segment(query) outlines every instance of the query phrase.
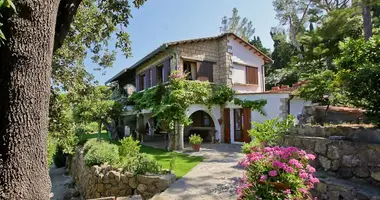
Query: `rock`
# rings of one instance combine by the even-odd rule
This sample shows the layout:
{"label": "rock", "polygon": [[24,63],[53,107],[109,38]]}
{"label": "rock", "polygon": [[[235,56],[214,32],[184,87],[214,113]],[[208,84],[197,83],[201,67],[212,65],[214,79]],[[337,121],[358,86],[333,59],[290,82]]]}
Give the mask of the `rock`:
{"label": "rock", "polygon": [[139,184],[137,187],[137,190],[142,193],[146,191],[145,190],[147,189],[147,186],[143,184]]}
{"label": "rock", "polygon": [[133,177],[129,179],[129,186],[134,189],[136,189],[138,185],[138,181],[137,181],[136,177]]}
{"label": "rock", "polygon": [[110,184],[106,184],[103,186],[107,189],[109,189],[113,186]]}
{"label": "rock", "polygon": [[339,151],[338,147],[331,145],[328,148],[327,153],[327,157],[331,159],[338,159],[340,158]]}
{"label": "rock", "polygon": [[353,174],[358,177],[362,178],[366,178],[369,177],[370,173],[368,169],[363,167],[358,167],[353,169]]}
{"label": "rock", "polygon": [[110,183],[110,179],[109,176],[105,175],[104,177],[103,175],[102,182],[105,183]]}
{"label": "rock", "polygon": [[339,196],[339,192],[337,191],[329,191],[328,193],[327,191],[327,195],[329,199],[330,200],[340,200]]}
{"label": "rock", "polygon": [[110,178],[114,178],[116,181],[120,181],[121,176],[120,172],[112,171],[110,171],[109,174]]}
{"label": "rock", "polygon": [[127,176],[123,174],[121,174],[120,177],[121,182],[128,184],[129,182],[129,180]]}
{"label": "rock", "polygon": [[339,169],[340,164],[339,160],[332,160],[331,163],[331,170],[335,171]]}
{"label": "rock", "polygon": [[326,193],[327,191],[327,185],[325,183],[321,182],[319,184],[318,182],[315,186],[315,189],[320,193]]}
{"label": "rock", "polygon": [[97,184],[97,191],[101,193],[102,191],[103,193],[104,185],[102,183],[98,183],[100,184]]}
{"label": "rock", "polygon": [[104,174],[100,173],[99,175],[98,173],[98,178],[97,182],[99,183],[103,182],[103,180]]}
{"label": "rock", "polygon": [[123,174],[129,178],[132,178],[133,176],[134,175],[130,172],[124,172]]}
{"label": "rock", "polygon": [[342,165],[346,167],[354,167],[358,165],[359,163],[360,165],[360,161],[356,156],[352,155],[346,155],[342,157]]}
{"label": "rock", "polygon": [[328,144],[327,140],[318,140],[315,145],[315,147],[314,152],[319,154],[326,155],[327,147],[327,142]]}
{"label": "rock", "polygon": [[351,169],[347,168],[342,168],[340,169],[339,169],[337,173],[338,177],[346,179],[351,178],[353,175]]}
{"label": "rock", "polygon": [[78,194],[77,196],[79,196],[79,193],[76,189],[72,188],[71,188],[67,190],[63,197],[63,200],[70,200],[73,196],[74,198],[74,194]]}
{"label": "rock", "polygon": [[150,176],[142,175],[138,175],[137,178],[138,182],[144,184],[148,185],[152,185],[154,182],[158,182],[160,178],[161,177],[155,176]]}
{"label": "rock", "polygon": [[348,142],[344,142],[341,144],[341,148],[340,148],[342,156],[343,155],[351,155],[355,154],[356,150],[355,146]]}
{"label": "rock", "polygon": [[323,156],[319,156],[318,159],[321,165],[324,169],[326,171],[330,169],[331,167],[331,161],[327,158]]}
{"label": "rock", "polygon": [[371,172],[371,177],[377,181],[380,181],[380,171],[376,171],[378,172]]}

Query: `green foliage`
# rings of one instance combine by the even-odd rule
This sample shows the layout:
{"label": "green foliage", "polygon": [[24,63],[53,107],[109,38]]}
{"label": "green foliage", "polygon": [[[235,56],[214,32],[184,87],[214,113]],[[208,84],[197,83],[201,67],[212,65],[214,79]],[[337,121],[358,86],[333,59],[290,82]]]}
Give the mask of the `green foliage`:
{"label": "green foliage", "polygon": [[176,165],[176,160],[178,159],[174,156],[173,156],[170,161],[169,168],[170,171],[173,171]]}
{"label": "green foliage", "polygon": [[257,50],[259,50],[266,55],[270,55],[270,49],[264,47],[261,40],[259,36],[254,36],[252,40],[249,41],[249,43],[257,48],[259,49]]}
{"label": "green foliage", "polygon": [[250,153],[250,147],[257,146],[263,143],[272,146],[277,144],[282,135],[286,134],[294,125],[294,116],[290,115],[289,114],[286,118],[280,121],[278,117],[268,120],[262,123],[256,122],[252,122],[253,127],[252,129],[248,131],[250,136],[254,139],[253,140],[250,144],[247,144],[243,145],[243,152],[246,153]]}
{"label": "green foliage", "polygon": [[344,91],[342,89],[340,84],[337,79],[336,75],[337,74],[330,70],[326,70],[319,73],[311,75],[308,80],[308,83],[300,88],[294,93],[302,98],[323,104],[327,103],[326,99],[324,99],[324,95],[328,95],[329,99],[329,103],[333,105],[348,105],[349,103]]}
{"label": "green foliage", "polygon": [[339,44],[342,52],[340,57],[336,60],[339,71],[338,75],[339,79],[343,85],[348,97],[353,105],[365,108],[369,116],[373,117],[376,123],[379,123],[380,119],[380,100],[379,96],[380,92],[380,69],[379,65],[380,55],[380,36],[373,36],[368,42],[363,39],[354,40],[350,38]]}
{"label": "green foliage", "polygon": [[55,140],[52,138],[50,134],[48,136],[48,145],[47,149],[48,153],[47,152],[48,156],[48,166],[50,167],[53,162],[53,158],[55,154],[57,149],[57,145]]}
{"label": "green foliage", "polygon": [[140,144],[139,146],[139,141],[133,139],[133,137],[126,137],[119,141],[120,143],[119,149],[119,153],[121,157],[135,157],[139,154],[141,146]]}
{"label": "green foliage", "polygon": [[91,166],[96,165],[100,165],[106,163],[110,164],[111,165],[116,164],[119,160],[119,154],[118,147],[117,145],[102,141],[100,142],[89,140],[86,144],[90,142],[90,144],[89,145],[85,145],[85,151],[84,160],[86,165]]}
{"label": "green foliage", "polygon": [[266,99],[254,100],[255,101],[247,100],[242,100],[235,98],[234,100],[234,104],[242,106],[244,108],[249,108],[253,111],[257,111],[261,114],[265,116],[266,116],[266,114],[263,109],[263,107],[267,104],[267,100]]}
{"label": "green foliage", "polygon": [[213,88],[213,92],[210,101],[209,99],[209,104],[213,104],[222,105],[226,103],[227,102],[231,102],[233,99],[233,97],[236,93],[232,88],[226,85],[219,85]]}
{"label": "green foliage", "polygon": [[203,142],[203,138],[196,134],[191,134],[193,135],[189,136],[189,142],[192,144],[201,144]]}
{"label": "green foliage", "polygon": [[130,157],[122,157],[120,163],[118,163],[115,167],[122,168],[127,171],[132,172],[134,175],[150,173],[154,173],[156,174],[162,171],[162,166],[158,164],[156,160],[151,156],[147,154],[141,153],[136,156]]}

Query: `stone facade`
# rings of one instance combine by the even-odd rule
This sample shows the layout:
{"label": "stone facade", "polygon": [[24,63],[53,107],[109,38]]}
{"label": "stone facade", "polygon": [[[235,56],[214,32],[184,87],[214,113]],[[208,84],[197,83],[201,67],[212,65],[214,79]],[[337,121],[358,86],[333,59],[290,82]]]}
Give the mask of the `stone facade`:
{"label": "stone facade", "polygon": [[130,196],[136,194],[141,195],[144,199],[148,199],[154,196],[155,194],[160,193],[169,187],[176,179],[174,174],[154,175],[141,175],[133,176],[131,172],[126,172],[121,169],[117,169],[113,168],[109,165],[95,166],[89,167],[84,164],[83,151],[81,147],[76,149],[76,153],[71,162],[71,172],[74,179],[79,190],[85,199],[89,199],[96,198],[113,196],[120,197]]}
{"label": "stone facade", "polygon": [[136,69],[136,75],[140,75],[142,73],[147,69],[151,68],[151,67],[159,65],[163,63],[166,59],[171,58],[170,66],[171,70],[175,70],[176,64],[176,57],[174,53],[172,48],[170,48],[164,53],[162,53],[143,63],[137,68]]}

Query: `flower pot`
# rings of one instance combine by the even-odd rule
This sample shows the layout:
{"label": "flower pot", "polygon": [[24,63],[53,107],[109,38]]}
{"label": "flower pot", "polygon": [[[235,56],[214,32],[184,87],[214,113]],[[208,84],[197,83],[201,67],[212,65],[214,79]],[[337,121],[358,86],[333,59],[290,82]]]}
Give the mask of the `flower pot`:
{"label": "flower pot", "polygon": [[274,182],[269,182],[269,184],[275,186],[273,187],[279,190],[283,190],[290,189],[290,186],[286,184],[282,183]]}
{"label": "flower pot", "polygon": [[198,151],[200,150],[200,144],[192,144],[192,146],[193,150]]}

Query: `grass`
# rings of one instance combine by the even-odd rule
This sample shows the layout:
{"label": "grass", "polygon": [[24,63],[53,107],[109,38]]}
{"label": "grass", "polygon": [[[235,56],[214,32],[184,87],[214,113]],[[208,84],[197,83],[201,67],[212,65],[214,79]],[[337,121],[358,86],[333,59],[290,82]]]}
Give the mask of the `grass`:
{"label": "grass", "polygon": [[181,178],[186,174],[194,167],[199,163],[203,161],[203,157],[197,156],[191,156],[181,153],[173,152],[169,152],[165,150],[147,146],[141,146],[141,152],[144,153],[152,155],[163,168],[168,169],[170,168],[170,162],[174,156],[175,158],[174,172],[176,175],[177,179]]}
{"label": "grass", "polygon": [[[170,167],[170,163],[173,157],[175,158],[174,170],[175,176],[176,174],[177,179],[181,178],[186,174],[193,168],[198,164],[203,161],[203,157],[197,156],[190,156],[182,153],[174,152],[170,152],[163,149],[156,148],[142,145],[140,151],[140,152],[148,154],[153,156],[157,161],[164,169],[169,169]],[[108,141],[115,144],[119,145],[121,144],[117,141],[111,141],[106,131],[102,131],[101,135],[102,139],[103,140]],[[98,133],[93,133],[89,134],[82,135],[82,139],[85,140],[93,139],[98,137]]]}

